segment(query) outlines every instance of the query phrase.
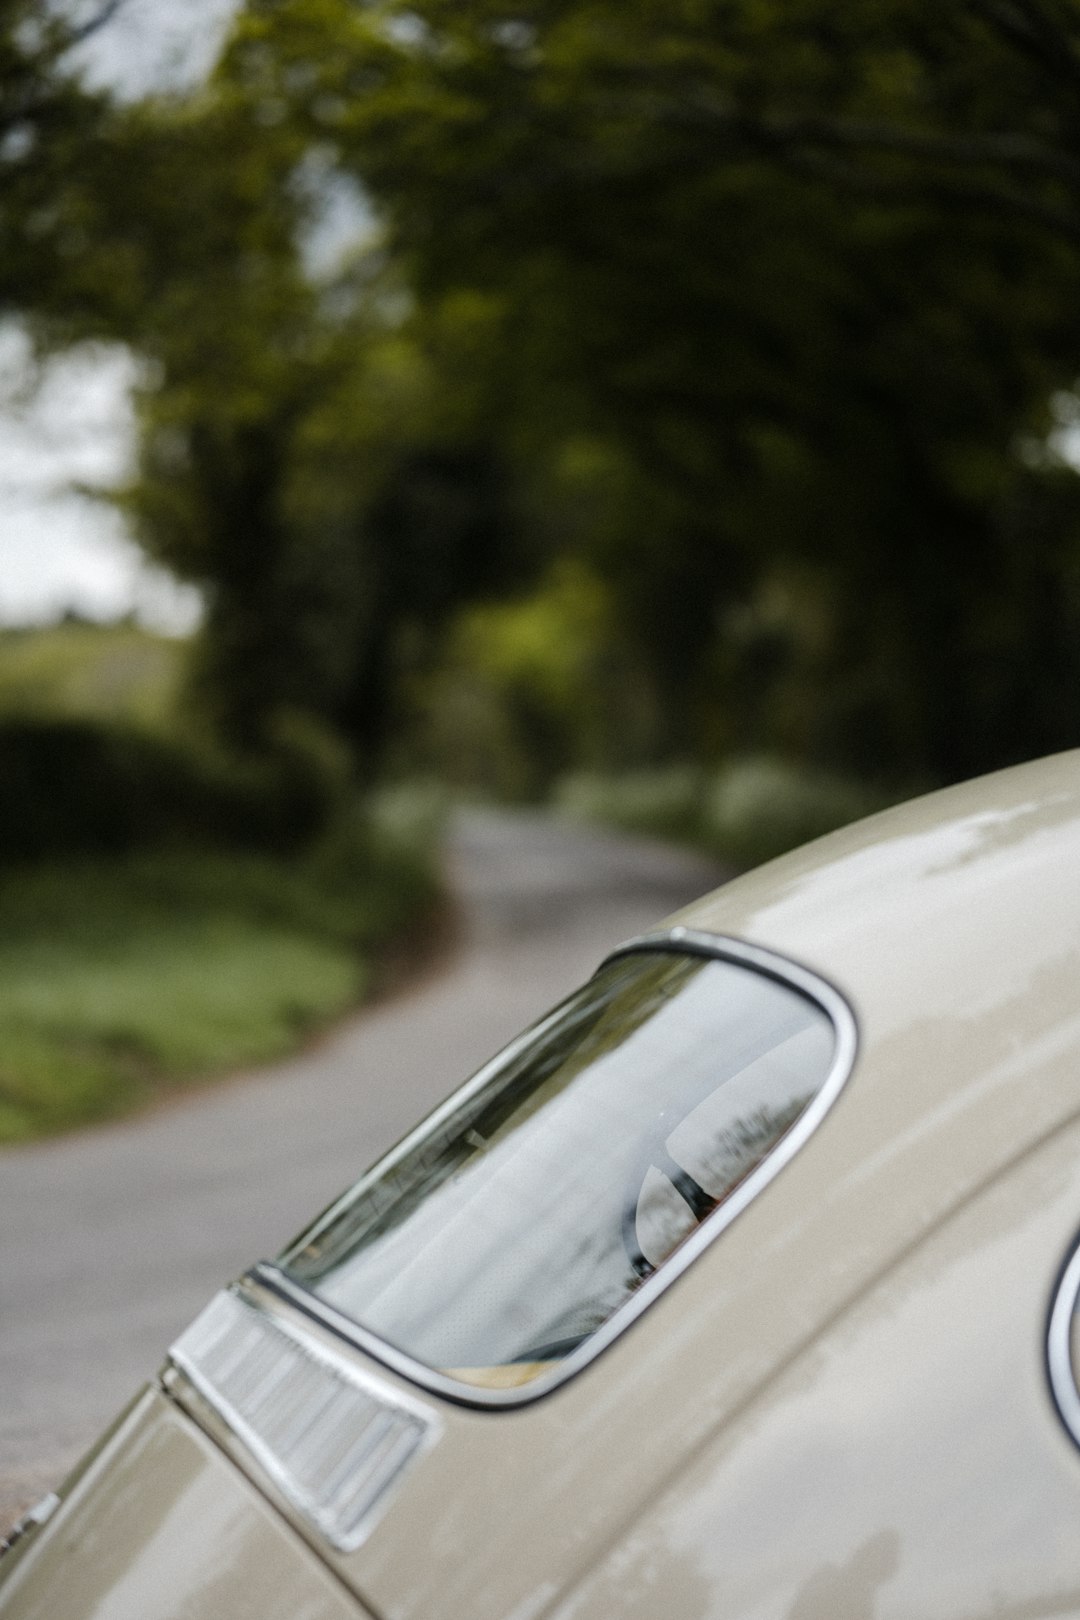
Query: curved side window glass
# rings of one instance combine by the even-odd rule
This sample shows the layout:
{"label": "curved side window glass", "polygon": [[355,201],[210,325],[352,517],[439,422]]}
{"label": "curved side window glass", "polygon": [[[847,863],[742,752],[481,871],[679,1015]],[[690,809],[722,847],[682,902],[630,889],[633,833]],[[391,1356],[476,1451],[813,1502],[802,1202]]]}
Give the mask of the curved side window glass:
{"label": "curved side window glass", "polygon": [[800,990],[735,961],[652,949],[617,958],[386,1157],[283,1256],[287,1275],[414,1359],[467,1384],[489,1389],[510,1389],[543,1376],[605,1324],[763,1162],[801,1117],[830,1075],[837,1042],[831,1018]]}

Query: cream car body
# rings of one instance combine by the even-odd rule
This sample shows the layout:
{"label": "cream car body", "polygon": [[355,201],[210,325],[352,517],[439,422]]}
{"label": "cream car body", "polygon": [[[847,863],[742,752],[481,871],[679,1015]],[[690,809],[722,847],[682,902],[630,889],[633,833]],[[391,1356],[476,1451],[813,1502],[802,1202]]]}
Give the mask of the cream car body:
{"label": "cream car body", "polygon": [[682,913],[671,926],[779,953],[836,988],[858,1023],[852,1075],[803,1145],[651,1304],[576,1374],[538,1399],[497,1410],[435,1393],[337,1333],[332,1313],[314,1313],[255,1277],[249,1298],[332,1363],[430,1417],[430,1437],[359,1546],[335,1548],[178,1366],[144,1394],[64,1490],[58,1511],[0,1563],[0,1614],[7,1620],[335,1620],[371,1614],[382,1620],[765,1620],[880,1620],[1080,1614],[1080,1455],[1055,1406],[1046,1364],[1047,1325],[1059,1275],[1080,1230],[1080,757],[1071,754],[931,796],[852,827],[739,879]]}

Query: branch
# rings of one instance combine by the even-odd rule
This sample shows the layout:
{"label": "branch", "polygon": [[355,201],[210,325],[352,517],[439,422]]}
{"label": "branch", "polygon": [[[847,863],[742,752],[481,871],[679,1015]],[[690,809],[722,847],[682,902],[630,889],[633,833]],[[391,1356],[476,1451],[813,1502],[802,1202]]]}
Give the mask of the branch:
{"label": "branch", "polygon": [[1064,80],[1074,87],[1080,84],[1080,59],[1077,55],[1076,42],[1068,33],[1060,28],[1034,0],[972,0],[972,10],[1009,44],[1034,60],[1056,78]]}
{"label": "branch", "polygon": [[64,56],[107,24],[125,4],[127,0],[103,0],[96,12],[80,25],[67,27],[54,19],[48,27],[37,49],[21,53],[18,73],[9,77],[7,84],[0,87],[0,138],[19,125],[45,119],[56,106],[58,97],[65,93],[66,83],[62,71],[59,80],[55,76]]}
{"label": "branch", "polygon": [[951,209],[962,208],[995,215],[1006,214],[1023,219],[1072,244],[1080,245],[1080,218],[1041,202],[1030,193],[971,183],[949,184],[940,180],[917,180],[889,181],[850,164],[838,163],[811,153],[787,153],[786,162],[792,170],[886,205],[913,203],[946,205]]}
{"label": "branch", "polygon": [[64,37],[63,48],[68,49],[81,43],[110,21],[126,2],[126,0],[104,0],[98,11],[85,22],[68,30]]}
{"label": "branch", "polygon": [[860,121],[809,119],[774,119],[756,126],[764,138],[782,146],[798,141],[844,149],[871,148],[903,157],[963,167],[992,167],[1044,174],[1080,188],[1080,161],[1022,134],[992,132],[982,135],[943,135]]}
{"label": "branch", "polygon": [[[651,96],[644,111],[653,123],[661,119],[671,125],[703,126],[777,154],[802,145],[845,150],[872,149],[921,162],[931,161],[957,167],[989,167],[1043,175],[1080,189],[1080,159],[1022,133],[992,131],[985,133],[942,133],[862,120],[808,116],[749,116],[733,110],[709,93],[684,92],[661,101]],[[623,110],[630,111],[630,103],[624,100]]]}
{"label": "branch", "polygon": [[[672,128],[707,129],[731,141],[776,155],[800,146],[883,152],[921,163],[935,162],[954,167],[1006,169],[1018,173],[1041,175],[1080,190],[1080,160],[1067,151],[1022,132],[1004,131],[971,132],[912,128],[878,121],[814,115],[749,114],[699,80],[672,78],[661,89],[651,68],[643,72],[622,68],[608,75],[608,87],[598,98],[604,110],[642,128],[664,124]],[[984,0],[995,7],[1000,0]],[[1080,84],[1080,60],[1076,69]]]}

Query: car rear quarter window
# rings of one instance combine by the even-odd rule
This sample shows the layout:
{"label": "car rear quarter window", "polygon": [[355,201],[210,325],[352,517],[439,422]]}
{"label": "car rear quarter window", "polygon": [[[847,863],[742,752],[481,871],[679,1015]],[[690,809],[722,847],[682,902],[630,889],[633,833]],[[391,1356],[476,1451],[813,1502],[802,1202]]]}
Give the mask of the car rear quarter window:
{"label": "car rear quarter window", "polygon": [[804,1138],[844,1078],[852,1039],[839,998],[798,970],[780,971],[759,952],[669,938],[620,953],[553,1013],[496,1059],[376,1166],[281,1258],[289,1279],[408,1359],[418,1369],[473,1393],[539,1393],[594,1354],[716,1235]]}

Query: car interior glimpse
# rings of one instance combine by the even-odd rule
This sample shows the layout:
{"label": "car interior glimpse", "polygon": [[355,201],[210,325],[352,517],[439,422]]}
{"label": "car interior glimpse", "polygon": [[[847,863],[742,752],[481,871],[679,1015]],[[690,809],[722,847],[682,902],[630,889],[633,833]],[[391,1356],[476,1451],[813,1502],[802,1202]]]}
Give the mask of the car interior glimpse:
{"label": "car interior glimpse", "polygon": [[370,1172],[284,1255],[285,1276],[417,1362],[466,1385],[495,1390],[527,1386],[580,1349],[641,1290],[777,1148],[822,1089],[834,1068],[838,1036],[828,1011],[805,990],[726,954],[654,946],[618,954],[548,1018],[483,1071]]}

